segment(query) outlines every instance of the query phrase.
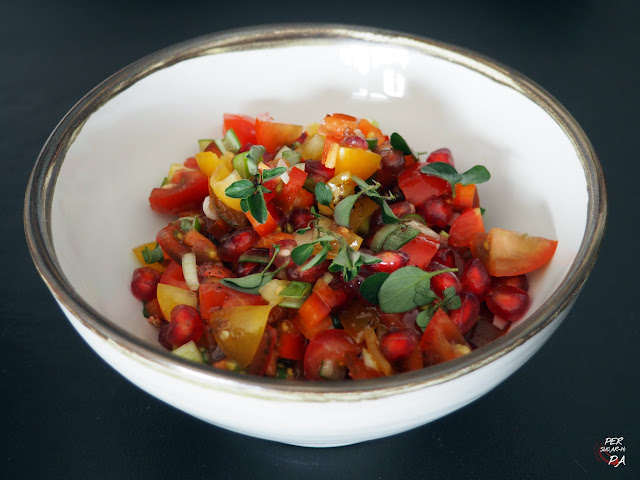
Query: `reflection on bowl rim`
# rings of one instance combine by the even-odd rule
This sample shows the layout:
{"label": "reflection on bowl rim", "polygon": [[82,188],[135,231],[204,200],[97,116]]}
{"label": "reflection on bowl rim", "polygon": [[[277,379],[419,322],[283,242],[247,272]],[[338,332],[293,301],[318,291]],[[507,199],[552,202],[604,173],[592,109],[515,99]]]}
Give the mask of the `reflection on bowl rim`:
{"label": "reflection on bowl rim", "polygon": [[[25,197],[24,224],[29,250],[40,274],[56,298],[85,326],[123,352],[152,367],[160,367],[191,382],[253,396],[278,399],[319,401],[342,400],[346,401],[382,397],[441,383],[465,375],[502,356],[527,341],[552,322],[577,296],[595,263],[605,228],[607,207],[605,183],[600,164],[586,135],[570,114],[553,97],[532,81],[515,71],[474,52],[433,40],[386,30],[334,24],[284,24],[232,30],[187,41],[167,48],[139,60],[114,74],[83,97],[63,118],[45,144],[32,171]],[[452,62],[477,72],[526,96],[555,120],[572,143],[584,169],[588,192],[588,209],[585,233],[575,259],[559,288],[523,324],[491,343],[461,358],[416,371],[371,380],[339,382],[286,382],[276,379],[243,375],[194,364],[157,349],[108,320],[82,299],[66,279],[57,260],[53,244],[50,219],[55,182],[66,153],[89,116],[113,97],[139,80],[157,71],[187,59],[207,55],[254,49],[274,48],[337,42],[343,40],[357,40],[403,48]]]}

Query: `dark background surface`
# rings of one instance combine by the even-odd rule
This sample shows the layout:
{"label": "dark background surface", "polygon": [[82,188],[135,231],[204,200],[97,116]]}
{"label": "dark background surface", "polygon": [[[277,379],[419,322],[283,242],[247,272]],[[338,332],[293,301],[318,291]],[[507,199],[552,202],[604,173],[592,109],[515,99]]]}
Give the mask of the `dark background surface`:
{"label": "dark background surface", "polygon": [[[633,1],[547,1],[529,2],[461,0],[407,4],[401,1],[356,3],[327,0],[320,3],[294,3],[123,1],[102,2],[30,0],[0,3],[0,161],[3,183],[0,193],[2,236],[2,288],[0,292],[0,476],[4,478],[389,478],[640,478],[640,440],[638,340],[637,223],[639,97],[640,3]],[[221,30],[255,24],[298,21],[350,23],[405,31],[466,47],[503,62],[535,80],[567,107],[588,134],[603,165],[609,193],[609,220],[600,258],[576,305],[554,336],[530,362],[496,389],[466,408],[421,428],[394,437],[338,449],[311,450],[272,443],[234,434],[198,421],[162,403],[130,384],[95,355],[73,330],[40,279],[27,252],[22,225],[22,202],[28,176],[41,147],[58,121],[84,94],[112,73],[143,56],[180,41]],[[608,436],[625,436],[627,465],[615,469],[595,460],[594,447]]]}

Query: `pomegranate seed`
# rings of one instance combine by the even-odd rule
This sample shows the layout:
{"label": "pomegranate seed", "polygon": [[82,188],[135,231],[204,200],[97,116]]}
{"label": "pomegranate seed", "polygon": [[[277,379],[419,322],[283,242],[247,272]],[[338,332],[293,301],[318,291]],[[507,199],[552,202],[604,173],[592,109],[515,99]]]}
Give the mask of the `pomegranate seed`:
{"label": "pomegranate seed", "polygon": [[161,276],[160,272],[149,267],[141,267],[134,270],[131,285],[131,289],[133,294],[138,300],[145,301],[153,300],[157,296],[156,292],[158,283],[159,283]]}
{"label": "pomegranate seed", "polygon": [[241,277],[249,275],[253,273],[257,273],[264,269],[266,265],[253,262],[238,262],[234,270],[237,276]]}
{"label": "pomegranate seed", "polygon": [[298,266],[294,265],[287,268],[286,271],[287,278],[292,281],[298,281],[310,283],[314,283],[328,271],[328,268],[331,263],[331,260],[326,260],[321,263],[304,271],[301,270],[304,265]]}
{"label": "pomegranate seed", "polygon": [[495,277],[491,278],[493,286],[504,285],[510,285],[519,288],[524,291],[527,292],[529,288],[527,277],[523,274],[515,276]]}
{"label": "pomegranate seed", "polygon": [[311,160],[305,160],[305,171],[314,182],[326,182],[335,176],[335,169],[330,169],[324,166],[321,161]]}
{"label": "pomegranate seed", "polygon": [[390,331],[384,334],[380,339],[379,346],[381,352],[388,361],[392,362],[402,361],[409,358],[417,347],[419,342],[419,338],[416,332],[410,329],[399,329],[401,330]]}
{"label": "pomegranate seed", "polygon": [[454,212],[450,202],[441,197],[432,197],[419,207],[418,213],[425,219],[425,221],[429,226],[442,229],[449,225]]}
{"label": "pomegranate seed", "polygon": [[291,226],[295,230],[308,227],[310,221],[314,220],[315,216],[306,208],[297,207],[293,209],[289,215],[288,221]]}
{"label": "pomegranate seed", "polygon": [[472,292],[481,302],[492,287],[491,278],[486,269],[480,260],[476,258],[474,258],[467,263],[461,277],[461,283],[462,291]]}
{"label": "pomegranate seed", "polygon": [[381,260],[381,262],[362,266],[367,270],[375,273],[380,272],[392,273],[402,267],[406,266],[409,261],[409,256],[406,252],[398,250],[400,251],[383,251],[373,255]]}
{"label": "pomegranate seed", "polygon": [[442,148],[434,151],[429,155],[426,161],[427,163],[442,162],[447,163],[452,166],[455,166],[453,157],[450,149],[446,148]]}
{"label": "pomegranate seed", "polygon": [[486,298],[486,305],[494,314],[503,319],[512,322],[521,318],[528,309],[530,301],[528,293],[521,289],[510,285],[498,285],[490,290]]}
{"label": "pomegranate seed", "polygon": [[238,153],[242,153],[250,151],[250,150],[253,145],[252,143],[246,143],[246,144],[242,146],[242,147],[238,152]]}
{"label": "pomegranate seed", "polygon": [[354,135],[348,135],[343,138],[341,142],[340,142],[342,146],[349,147],[353,147],[368,150],[368,145],[365,139],[361,137]]}
{"label": "pomegranate seed", "polygon": [[238,229],[223,240],[218,249],[218,254],[223,261],[230,262],[236,262],[242,254],[249,250],[260,237],[258,233],[251,227]]}
{"label": "pomegranate seed", "polygon": [[187,305],[177,305],[171,312],[171,318],[166,335],[166,341],[175,348],[182,346],[192,340],[196,342],[200,339],[204,330],[202,318],[198,312],[194,307]]}
{"label": "pomegranate seed", "polygon": [[400,173],[403,169],[405,164],[405,160],[404,156],[400,150],[389,148],[384,148],[377,151],[381,156],[381,160],[380,169],[396,175]]}
{"label": "pomegranate seed", "polygon": [[[433,276],[430,281],[431,283],[431,288],[436,295],[441,298],[443,297],[443,293],[446,288],[454,287],[456,294],[460,292],[461,286],[459,279],[453,272],[446,272]],[[427,266],[426,271],[431,272],[447,269],[448,267],[439,263],[431,261]]]}
{"label": "pomegranate seed", "polygon": [[437,251],[432,258],[432,261],[439,263],[449,268],[456,268],[456,260],[454,252],[451,248],[447,247],[440,247]]}
{"label": "pomegranate seed", "polygon": [[477,297],[473,293],[464,291],[459,294],[461,301],[461,307],[458,309],[449,311],[449,316],[452,321],[458,328],[462,334],[466,334],[475,324],[478,321],[480,308],[480,303]]}

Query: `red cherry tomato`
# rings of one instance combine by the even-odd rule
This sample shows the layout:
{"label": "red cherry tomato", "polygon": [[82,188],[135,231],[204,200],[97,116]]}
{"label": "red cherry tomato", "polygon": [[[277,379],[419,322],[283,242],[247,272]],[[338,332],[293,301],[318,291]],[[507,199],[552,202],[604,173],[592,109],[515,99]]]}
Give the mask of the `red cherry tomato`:
{"label": "red cherry tomato", "polygon": [[199,170],[183,170],[176,184],[172,184],[170,187],[154,188],[151,192],[149,199],[151,208],[155,211],[166,214],[176,214],[193,210],[200,210],[203,201],[209,194],[209,184],[208,177]]}
{"label": "red cherry tomato", "polygon": [[331,329],[320,333],[310,340],[305,353],[304,360],[304,367],[305,377],[309,380],[334,380],[346,378],[347,370],[347,365],[350,358],[358,356],[361,351],[360,347],[342,330]]}
{"label": "red cherry tomato", "polygon": [[256,144],[255,118],[244,115],[230,114],[225,113],[223,116],[223,136],[229,129],[233,129],[234,132],[242,145],[251,144]]}

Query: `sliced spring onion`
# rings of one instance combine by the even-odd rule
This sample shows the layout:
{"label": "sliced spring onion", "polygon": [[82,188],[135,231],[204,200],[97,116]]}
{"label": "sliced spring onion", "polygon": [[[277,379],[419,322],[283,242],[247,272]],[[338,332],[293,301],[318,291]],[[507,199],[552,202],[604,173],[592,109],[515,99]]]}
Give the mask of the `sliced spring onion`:
{"label": "sliced spring onion", "polygon": [[284,297],[280,297],[279,296],[280,300],[278,304],[279,306],[287,308],[298,309],[303,305],[306,300],[306,298],[298,298]]}
{"label": "sliced spring onion", "polygon": [[285,159],[289,165],[296,165],[300,163],[302,157],[300,153],[296,151],[290,150],[289,151],[285,151],[283,154],[284,159]]}
{"label": "sliced spring onion", "polygon": [[283,299],[279,294],[282,290],[286,289],[289,282],[285,280],[272,279],[259,289],[259,293],[263,298],[266,301],[273,306],[280,304]]}
{"label": "sliced spring onion", "polygon": [[302,298],[308,296],[311,289],[311,283],[296,281],[292,281],[278,294],[283,297],[296,298]]}
{"label": "sliced spring onion", "polygon": [[196,257],[193,252],[189,252],[182,255],[182,268],[185,281],[190,290],[195,291],[199,288],[199,284],[197,272]]}
{"label": "sliced spring onion", "polygon": [[208,196],[204,199],[202,207],[204,213],[206,217],[214,221],[216,221],[220,218],[218,213],[212,205],[210,196]]}
{"label": "sliced spring onion", "polygon": [[238,262],[241,263],[249,262],[253,263],[268,264],[270,260],[269,256],[258,255],[254,254],[249,254],[245,253],[239,257]]}
{"label": "sliced spring onion", "polygon": [[200,152],[201,152],[205,151],[208,146],[215,140],[211,139],[199,139],[198,142]]}
{"label": "sliced spring onion", "polygon": [[197,346],[193,340],[192,340],[175,349],[171,352],[172,354],[185,359],[198,363],[205,363],[203,359],[202,354]]}
{"label": "sliced spring onion", "polygon": [[292,151],[291,148],[285,145],[277,152],[274,158],[274,160],[279,160],[285,158],[284,156],[285,152],[289,152]]}

